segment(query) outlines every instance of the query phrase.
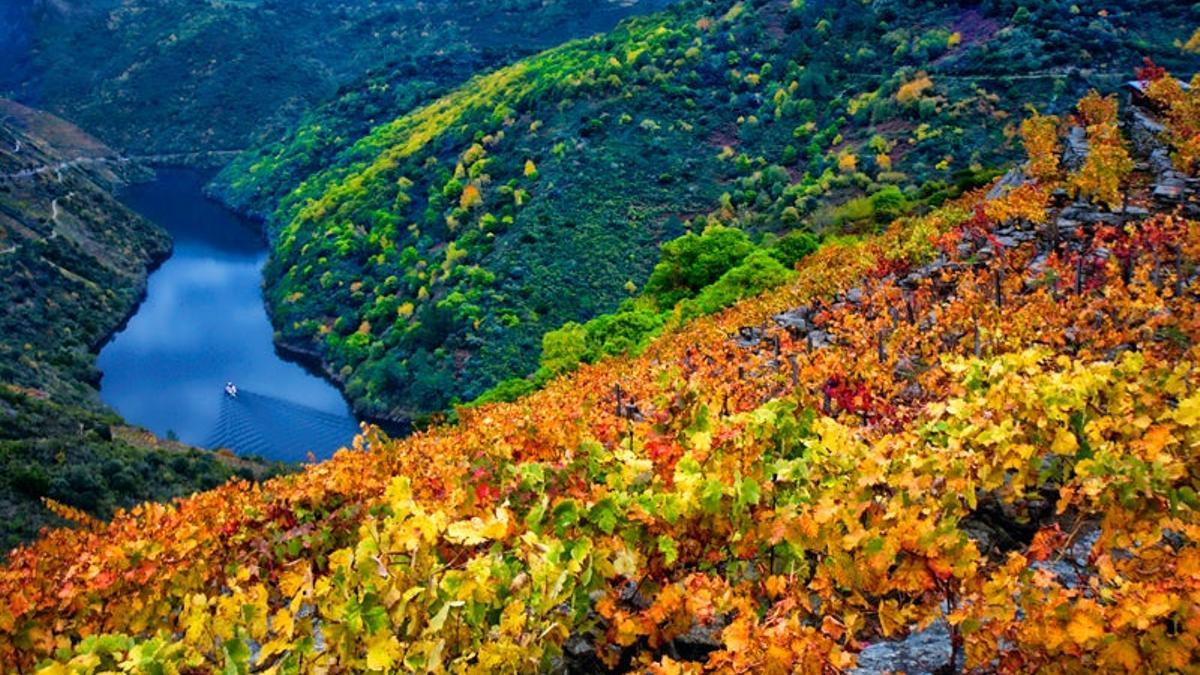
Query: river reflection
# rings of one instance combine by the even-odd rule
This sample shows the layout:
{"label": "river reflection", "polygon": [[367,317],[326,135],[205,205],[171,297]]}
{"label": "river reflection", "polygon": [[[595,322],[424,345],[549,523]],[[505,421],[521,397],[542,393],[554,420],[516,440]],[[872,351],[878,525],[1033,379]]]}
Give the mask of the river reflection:
{"label": "river reflection", "polygon": [[[286,406],[291,415],[301,414],[304,406],[327,414],[312,415],[335,425],[334,432],[296,438],[296,427],[276,415],[253,415],[235,407],[237,422],[259,439],[253,451],[276,459],[299,460],[310,450],[320,459],[351,439],[355,426],[346,404],[335,387],[276,354],[261,291],[261,270],[266,258],[266,246],[254,224],[243,221],[201,195],[206,174],[188,169],[160,169],[157,180],[128,188],[122,201],[171,232],[175,242],[174,253],[149,279],[147,298],[125,328],[100,352],[101,397],[129,421],[164,436],[174,434],[187,443],[204,446],[214,439],[219,425],[230,425],[230,406],[223,399],[223,384],[231,380],[244,390]],[[271,446],[264,450],[263,439]]]}

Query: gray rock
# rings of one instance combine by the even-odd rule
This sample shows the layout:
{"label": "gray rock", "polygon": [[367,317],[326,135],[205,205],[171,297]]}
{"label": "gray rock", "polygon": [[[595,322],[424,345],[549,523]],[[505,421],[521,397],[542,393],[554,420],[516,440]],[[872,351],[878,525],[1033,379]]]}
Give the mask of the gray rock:
{"label": "gray rock", "polygon": [[1056,222],[1056,226],[1061,237],[1070,237],[1076,228],[1082,224],[1080,221],[1060,216]]}
{"label": "gray rock", "polygon": [[584,636],[576,635],[571,635],[563,646],[566,653],[572,657],[582,657],[594,653],[594,647],[592,641]]}
{"label": "gray rock", "polygon": [[830,335],[823,331],[815,330],[808,333],[808,339],[813,349],[819,349],[832,345],[832,340]]}
{"label": "gray rock", "polygon": [[1030,181],[1022,168],[1014,168],[1007,172],[987,194],[987,199],[990,200],[998,199],[1008,192],[1024,185]]}
{"label": "gray rock", "polygon": [[1152,192],[1152,197],[1160,202],[1171,203],[1180,203],[1183,199],[1182,191],[1177,187],[1165,185],[1157,185]]}
{"label": "gray rock", "polygon": [[810,315],[806,307],[787,311],[772,317],[775,324],[780,327],[794,334],[805,333],[811,328],[808,319]]}
{"label": "gray rock", "polygon": [[855,675],[871,675],[898,672],[903,672],[909,675],[929,675],[949,667],[951,658],[951,641],[949,628],[944,620],[938,620],[922,631],[914,632],[904,639],[883,641],[872,644],[859,653],[857,667],[849,672]]}
{"label": "gray rock", "polygon": [[998,243],[1005,248],[1013,248],[1019,245],[1020,241],[1016,236],[1009,234],[998,234],[994,236]]}
{"label": "gray rock", "polygon": [[744,326],[739,329],[738,334],[734,339],[735,343],[744,348],[754,347],[763,341],[765,337],[765,332],[763,328],[755,326]]}
{"label": "gray rock", "polygon": [[1090,147],[1086,135],[1086,131],[1083,127],[1073,126],[1069,131],[1062,159],[1063,166],[1070,171],[1076,171],[1083,166],[1090,152]]}
{"label": "gray rock", "polygon": [[1158,148],[1151,153],[1149,157],[1148,163],[1151,170],[1160,175],[1173,171],[1173,164],[1170,158],[1169,152],[1164,148]]}
{"label": "gray rock", "polygon": [[1045,561],[1034,561],[1029,567],[1036,569],[1045,569],[1053,573],[1058,581],[1066,588],[1082,588],[1087,586],[1088,582],[1094,571],[1090,563],[1090,556],[1093,548],[1100,535],[1100,527],[1092,526],[1077,537],[1061,559],[1055,557]]}
{"label": "gray rock", "polygon": [[685,633],[675,638],[675,641],[681,645],[696,648],[718,649],[723,647],[724,643],[721,637],[721,632],[727,624],[723,617],[717,617],[711,624],[705,625],[694,621],[692,627]]}

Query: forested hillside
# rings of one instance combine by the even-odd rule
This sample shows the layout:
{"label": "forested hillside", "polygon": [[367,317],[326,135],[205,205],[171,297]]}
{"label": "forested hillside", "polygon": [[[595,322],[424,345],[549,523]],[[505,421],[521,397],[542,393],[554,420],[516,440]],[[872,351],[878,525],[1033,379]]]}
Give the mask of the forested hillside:
{"label": "forested hillside", "polygon": [[261,484],[236,482],[170,505],[145,505],[103,524],[83,520],[14,553],[0,572],[0,658],[20,669],[46,672],[573,671],[830,673],[862,666],[869,672],[1188,672],[1200,659],[1200,455],[1200,145],[1200,76],[1187,89],[1159,68],[1145,67],[1136,111],[1093,91],[1055,117],[1030,112],[1012,121],[1026,160],[995,181],[925,212],[894,219],[879,233],[832,241],[802,260],[784,284],[715,314],[669,325],[642,353],[584,365],[524,399],[460,411],[460,422],[393,442],[372,431],[328,462]]}
{"label": "forested hillside", "polygon": [[51,116],[0,98],[0,286],[0,550],[31,538],[42,525],[63,524],[40,500],[45,497],[105,518],[116,508],[215,487],[235,474],[235,468],[210,453],[158,442],[121,428],[121,419],[100,403],[95,388],[100,375],[95,366],[95,351],[132,311],[145,287],[147,269],[167,256],[171,244],[163,231],[120,205],[110,192],[131,170],[117,154],[75,127]]}
{"label": "forested hillside", "polygon": [[241,0],[229,2],[196,2],[189,0],[67,0],[59,2],[19,2],[0,11],[10,14],[20,40],[0,46],[0,56],[10,55],[13,66],[0,69],[0,92],[58,113],[127,154],[158,155],[183,152],[241,150],[257,140],[268,142],[295,123],[306,110],[334,95],[338,88],[393,60],[434,61],[443,65],[414,79],[452,85],[464,79],[469,69],[557,43],[574,36],[606,30],[624,15],[657,5],[656,0],[612,1],[554,0],[547,2],[524,0]]}
{"label": "forested hillside", "polygon": [[332,98],[309,112],[281,139],[260,142],[235,158],[212,183],[211,193],[232,208],[267,220],[281,200],[307,177],[338,161],[340,155],[377,125],[427,103],[468,80],[474,74],[486,72],[565,41],[610,29],[619,18],[635,13],[647,13],[667,5],[669,0],[638,0],[634,2],[590,2],[567,0],[548,3],[488,3],[477,6],[469,3],[462,11],[453,13],[453,20],[467,23],[459,29],[470,39],[461,46],[424,34],[413,48],[389,55],[390,63],[374,68],[360,79],[342,86]]}
{"label": "forested hillside", "polygon": [[[984,180],[1015,154],[1014,122],[1030,104],[1048,112],[1064,109],[1091,85],[1111,92],[1148,56],[1185,71],[1197,62],[1174,44],[1186,42],[1197,19],[1190,6],[1160,2],[1080,3],[785,2],[682,2],[655,16],[630,20],[609,35],[571,43],[480,76],[431,103],[376,127],[286,196],[268,223],[275,247],[267,273],[268,298],[285,347],[321,358],[362,414],[404,422],[534,372],[544,333],[568,322],[587,320],[641,294],[663,243],[714,224],[738,227],[757,245],[772,245],[762,237],[802,228],[816,235],[869,232],[912,208],[937,203]],[[633,307],[598,342],[635,343],[662,321]],[[239,186],[256,164],[228,169],[223,180]],[[668,292],[658,310],[670,310],[677,297]]]}

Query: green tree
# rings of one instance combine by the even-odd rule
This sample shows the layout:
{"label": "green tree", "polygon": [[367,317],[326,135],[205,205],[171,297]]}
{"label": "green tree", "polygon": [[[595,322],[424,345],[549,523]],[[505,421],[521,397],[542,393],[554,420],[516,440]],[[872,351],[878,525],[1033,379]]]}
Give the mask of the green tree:
{"label": "green tree", "polygon": [[653,298],[659,308],[669,309],[681,300],[691,297],[742,261],[754,248],[746,234],[739,229],[718,225],[710,225],[699,235],[690,233],[663,245],[660,262],[654,268],[645,288],[645,294]]}
{"label": "green tree", "polygon": [[587,352],[587,331],[584,326],[574,322],[568,322],[557,330],[547,332],[542,338],[542,350],[540,365],[552,376],[575,369]]}

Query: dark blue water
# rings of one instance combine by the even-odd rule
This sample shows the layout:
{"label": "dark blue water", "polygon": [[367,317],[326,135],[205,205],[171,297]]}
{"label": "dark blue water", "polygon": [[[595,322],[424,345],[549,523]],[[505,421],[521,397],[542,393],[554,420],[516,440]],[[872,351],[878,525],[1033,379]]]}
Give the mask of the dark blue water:
{"label": "dark blue water", "polygon": [[[261,271],[267,252],[258,228],[203,197],[201,189],[209,175],[191,169],[160,169],[156,180],[128,188],[122,201],[172,234],[175,253],[149,278],[147,298],[126,326],[100,353],[101,398],[132,424],[206,448],[216,440],[238,452],[288,461],[303,460],[309,451],[320,460],[351,440],[356,426],[340,393],[331,384],[276,354],[261,291]],[[232,380],[244,393],[237,400],[227,400],[222,388]]]}

